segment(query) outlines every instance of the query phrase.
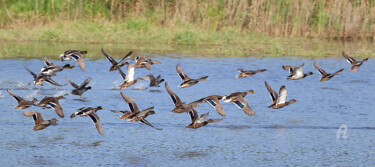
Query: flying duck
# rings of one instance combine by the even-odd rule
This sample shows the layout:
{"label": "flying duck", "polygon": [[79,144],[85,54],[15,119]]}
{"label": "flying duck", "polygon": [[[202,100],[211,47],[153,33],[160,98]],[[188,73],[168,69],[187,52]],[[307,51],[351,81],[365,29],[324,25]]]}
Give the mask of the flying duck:
{"label": "flying duck", "polygon": [[302,79],[300,78],[305,78],[306,76],[313,75],[313,73],[311,72],[305,73],[307,74],[303,73],[303,69],[304,65],[303,63],[302,65],[298,67],[289,65],[284,65],[281,67],[285,70],[288,70],[290,74],[291,75],[286,78],[286,79],[295,80]]}
{"label": "flying duck", "polygon": [[270,95],[271,99],[273,103],[269,106],[267,107],[269,108],[278,109],[288,105],[292,103],[298,102],[294,99],[289,100],[291,101],[286,102],[287,90],[285,86],[286,85],[281,86],[280,91],[279,89],[279,94],[276,93],[269,84],[265,81],[265,85]]}
{"label": "flying duck", "polygon": [[349,63],[353,66],[350,68],[350,72],[351,71],[357,72],[357,70],[362,64],[368,60],[368,58],[363,59],[362,61],[358,61],[348,55],[347,55],[343,50],[342,55],[346,60],[347,58],[348,63]]}
{"label": "flying duck", "polygon": [[236,78],[247,77],[254,75],[257,73],[262,73],[266,71],[266,69],[259,69],[255,71],[249,70],[245,70],[241,68],[240,69],[239,67],[238,72],[240,72],[240,74],[236,75]]}
{"label": "flying duck", "polygon": [[125,89],[130,86],[136,83],[137,81],[142,80],[143,80],[142,78],[138,78],[135,80],[134,81],[134,76],[135,72],[134,71],[134,65],[133,63],[129,63],[127,69],[127,74],[125,75],[121,69],[118,69],[121,75],[124,80],[124,83],[120,85],[120,89]]}
{"label": "flying duck", "polygon": [[109,69],[110,72],[112,72],[112,71],[120,69],[121,67],[128,64],[129,63],[125,61],[132,55],[133,51],[131,51],[124,57],[119,61],[121,62],[118,62],[106,53],[102,47],[102,50],[101,50],[103,54],[106,58],[112,65]]}
{"label": "flying duck", "polygon": [[256,92],[252,90],[249,90],[245,92],[236,92],[229,94],[225,96],[223,96],[222,100],[225,102],[231,102],[235,104],[238,108],[242,109],[242,111],[246,114],[251,116],[256,114],[255,113],[251,108],[250,108],[248,104],[244,98],[248,93],[256,93]]}
{"label": "flying duck", "polygon": [[64,118],[64,114],[61,106],[58,100],[62,99],[66,99],[65,98],[64,96],[55,97],[51,97],[47,96],[45,97],[36,105],[42,107],[47,107],[45,106],[50,105],[52,107],[59,117]]}
{"label": "flying duck", "polygon": [[67,60],[74,59],[78,65],[81,69],[83,71],[85,70],[85,66],[83,56],[82,58],[82,54],[87,54],[87,51],[73,50],[68,50],[66,51],[62,54],[60,56],[61,61]]}
{"label": "flying duck", "polygon": [[40,112],[30,111],[26,111],[28,112],[24,112],[23,114],[28,117],[32,117],[34,121],[34,126],[32,130],[36,131],[44,129],[51,125],[57,125],[57,121],[59,121],[55,118],[50,119],[52,120],[44,120]]}
{"label": "flying duck", "polygon": [[35,102],[39,101],[35,98],[31,101],[26,100],[19,96],[18,96],[11,91],[8,88],[6,89],[9,94],[18,102],[18,105],[13,108],[16,109],[25,109],[30,107],[31,106],[35,106]]}
{"label": "flying duck", "polygon": [[76,95],[78,95],[82,97],[82,94],[88,90],[91,89],[91,86],[87,86],[86,88],[87,83],[88,85],[89,83],[92,79],[91,77],[88,78],[82,82],[79,86],[76,84],[72,82],[66,77],[67,78],[65,78],[68,83],[73,87],[74,87],[74,88],[71,93],[71,94]]}
{"label": "flying duck", "polygon": [[196,84],[200,81],[204,81],[207,80],[208,76],[205,76],[198,79],[192,79],[189,77],[188,76],[182,69],[179,64],[177,64],[176,69],[177,72],[182,81],[182,83],[177,87],[182,88],[184,88],[192,86]]}
{"label": "flying duck", "polygon": [[99,106],[95,108],[89,107],[83,107],[79,109],[70,116],[70,118],[72,118],[76,116],[81,116],[81,117],[85,116],[89,116],[95,126],[97,130],[100,135],[104,136],[104,132],[102,128],[100,120],[97,114],[95,113],[99,110],[100,110],[104,109],[100,106]]}
{"label": "flying duck", "polygon": [[320,79],[321,82],[324,82],[329,80],[336,75],[338,75],[345,69],[341,69],[336,72],[332,74],[330,74],[326,72],[318,66],[316,62],[314,62],[314,66],[322,76]]}

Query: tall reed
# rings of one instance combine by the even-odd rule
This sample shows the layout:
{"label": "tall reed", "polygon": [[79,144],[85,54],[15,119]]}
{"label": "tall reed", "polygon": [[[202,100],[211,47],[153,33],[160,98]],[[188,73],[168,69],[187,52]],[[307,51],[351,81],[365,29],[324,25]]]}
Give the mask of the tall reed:
{"label": "tall reed", "polygon": [[61,20],[82,20],[99,21],[103,20],[117,22],[121,22],[129,20],[144,19],[152,26],[160,26],[170,28],[177,26],[192,25],[208,31],[219,31],[223,29],[233,29],[238,31],[258,33],[277,36],[296,36],[313,37],[336,38],[362,38],[375,39],[375,0],[193,0],[189,1],[181,0],[2,0],[0,9],[0,28],[16,27],[20,25],[35,25],[46,24]]}

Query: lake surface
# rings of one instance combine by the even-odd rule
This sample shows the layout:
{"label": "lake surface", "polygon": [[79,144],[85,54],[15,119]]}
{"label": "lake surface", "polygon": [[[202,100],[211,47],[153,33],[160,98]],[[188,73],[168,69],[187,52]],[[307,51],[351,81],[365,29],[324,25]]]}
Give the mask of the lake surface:
{"label": "lake surface", "polygon": [[[255,117],[246,115],[232,103],[221,103],[227,114],[223,121],[196,129],[184,128],[190,121],[188,115],[169,112],[174,106],[162,82],[161,87],[148,88],[148,81],[141,81],[123,91],[116,88],[123,82],[118,71],[108,72],[110,63],[103,58],[85,58],[86,72],[81,71],[78,67],[60,72],[53,78],[57,83],[66,84],[65,77],[78,84],[88,77],[93,78],[90,84],[93,88],[82,95],[88,97],[82,101],[76,95],[65,95],[66,99],[60,100],[66,118],[59,118],[53,110],[33,107],[23,110],[13,110],[17,103],[4,89],[9,88],[16,94],[29,100],[34,97],[40,100],[45,96],[54,96],[68,94],[73,88],[69,85],[57,88],[46,83],[42,86],[27,85],[33,80],[24,67],[36,72],[43,66],[42,57],[47,55],[55,64],[62,65],[66,63],[57,60],[59,55],[67,48],[57,47],[49,53],[34,53],[33,59],[10,59],[1,59],[0,64],[3,69],[0,73],[0,98],[1,110],[0,133],[1,163],[6,166],[230,166],[345,166],[375,166],[375,110],[374,103],[375,61],[371,59],[360,67],[358,72],[349,72],[350,65],[342,58],[323,59],[315,60],[291,57],[275,58],[243,57],[202,57],[198,55],[156,54],[141,53],[163,63],[152,66],[151,72],[144,69],[135,69],[135,77],[142,77],[151,73],[155,75],[161,74],[174,92],[185,102],[190,102],[212,94],[225,95],[229,93],[253,89],[257,93],[247,95],[245,99],[256,113]],[[121,97],[120,92],[132,97],[141,109],[153,106],[158,114],[149,116],[147,120],[156,127],[164,129],[159,131],[138,122],[129,122],[118,119],[119,114],[111,113],[111,109],[128,110],[129,108]],[[268,82],[277,92],[282,85],[286,85],[288,92],[287,100],[295,98],[298,102],[277,110],[266,108],[272,103],[263,81]],[[88,117],[69,118],[70,114],[82,107],[95,107],[100,105],[105,109],[98,112],[106,136],[100,136]],[[40,131],[31,131],[34,124],[31,118],[21,115],[25,111],[40,111],[45,119],[58,118],[58,126],[52,126]],[[285,79],[288,75],[287,71],[282,70],[281,65],[298,65],[305,63],[304,72],[313,71],[314,75],[295,81]],[[192,79],[208,75],[208,80],[188,88],[181,89],[176,86],[182,83],[175,70],[177,63]],[[320,75],[313,66],[314,60],[329,74],[345,67],[344,72],[324,83],[319,81]],[[264,68],[268,71],[246,78],[235,78],[238,68],[253,70]],[[223,118],[205,102],[195,109],[201,114],[210,112],[209,118]],[[107,50],[108,54],[117,57],[124,55],[130,50]],[[337,132],[342,125],[347,127],[347,131],[337,138]],[[77,65],[73,60],[70,64]]]}

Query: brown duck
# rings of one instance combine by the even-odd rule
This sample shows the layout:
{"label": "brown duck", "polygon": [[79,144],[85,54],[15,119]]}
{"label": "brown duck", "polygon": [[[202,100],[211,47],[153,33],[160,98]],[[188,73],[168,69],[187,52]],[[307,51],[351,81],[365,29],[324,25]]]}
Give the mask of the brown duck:
{"label": "brown duck", "polygon": [[301,79],[313,74],[312,72],[304,73],[303,74],[303,70],[304,64],[302,64],[302,65],[298,67],[289,65],[284,65],[281,67],[285,70],[288,70],[290,74],[291,75],[286,78],[286,79],[295,80]]}
{"label": "brown duck", "polygon": [[188,113],[191,119],[191,124],[187,125],[186,124],[186,128],[189,128],[196,129],[206,125],[209,123],[214,123],[224,120],[222,119],[208,119],[206,122],[205,120],[209,114],[209,112],[205,114],[202,114],[199,118],[197,111],[192,108],[191,109]]}
{"label": "brown duck", "polygon": [[223,96],[222,100],[225,102],[231,102],[233,103],[246,114],[251,116],[254,115],[255,115],[255,113],[249,106],[246,100],[244,100],[244,98],[247,94],[252,93],[256,93],[256,92],[252,90],[249,90],[245,92],[236,92],[229,94],[225,96]]}
{"label": "brown duck", "polygon": [[191,79],[182,69],[179,64],[176,66],[176,70],[178,74],[182,81],[182,82],[178,87],[180,88],[184,88],[192,86],[196,84],[200,81],[203,81],[207,80],[208,76],[205,76],[198,79]]}
{"label": "brown duck", "polygon": [[87,51],[73,50],[68,50],[66,51],[62,54],[60,56],[61,61],[67,60],[74,59],[78,65],[81,69],[83,71],[85,70],[85,66],[83,56],[82,58],[82,54],[87,54]]}
{"label": "brown duck", "polygon": [[127,69],[127,74],[124,74],[122,70],[120,69],[118,69],[120,73],[120,74],[124,80],[124,83],[120,85],[120,89],[125,89],[130,86],[134,84],[138,81],[143,80],[142,78],[136,78],[138,79],[134,80],[134,65],[133,63],[129,63]]}
{"label": "brown duck", "polygon": [[265,85],[270,95],[271,99],[273,103],[269,106],[267,107],[269,108],[278,109],[288,105],[292,103],[298,102],[294,99],[290,100],[291,101],[286,102],[287,90],[285,86],[286,85],[281,86],[280,90],[278,95],[266,81],[265,84]]}
{"label": "brown duck", "polygon": [[18,96],[8,89],[6,89],[9,94],[18,102],[18,105],[13,108],[16,109],[25,109],[30,107],[31,106],[35,106],[35,102],[39,101],[35,98],[31,101],[26,100],[19,96]]}
{"label": "brown duck", "polygon": [[58,100],[62,99],[66,99],[62,96],[56,97],[51,97],[47,96],[43,98],[37,105],[41,107],[46,107],[48,105],[52,107],[59,117],[64,118],[64,114],[61,106]]}
{"label": "brown duck", "polygon": [[362,61],[358,61],[348,55],[343,51],[342,53],[343,57],[353,66],[350,68],[350,72],[351,71],[357,72],[357,70],[362,64],[368,60],[368,58],[363,59]]}
{"label": "brown duck", "polygon": [[100,106],[99,106],[95,108],[91,107],[83,107],[79,109],[70,116],[70,118],[72,118],[76,116],[81,116],[81,117],[85,116],[89,116],[95,126],[97,130],[100,135],[104,136],[104,131],[103,131],[101,123],[99,117],[96,113],[98,110],[102,110],[103,108]]}
{"label": "brown duck", "polygon": [[151,70],[151,65],[156,64],[161,64],[161,62],[159,61],[153,61],[150,59],[145,59],[145,57],[143,56],[137,56],[135,60],[136,60],[136,62],[135,67],[138,68],[146,68],[147,70]]}
{"label": "brown duck", "polygon": [[140,111],[136,103],[124,94],[121,92],[120,92],[123,98],[128,105],[130,109],[130,111],[122,111],[110,110],[113,112],[120,112],[124,114],[118,117],[121,119],[125,119],[125,120],[133,122],[134,121],[138,121],[158,130],[162,130],[160,128],[156,128],[145,119],[147,117],[150,115],[157,114],[155,113],[157,112],[153,111],[154,107],[151,107],[144,110]]}
{"label": "brown duck", "polygon": [[28,112],[24,112],[23,114],[28,117],[32,117],[34,121],[34,126],[32,130],[36,131],[44,129],[51,125],[57,125],[57,122],[58,120],[54,118],[50,120],[44,120],[42,117],[41,113],[33,111],[26,111]]}
{"label": "brown duck", "polygon": [[187,111],[190,110],[191,107],[199,107],[199,106],[195,104],[197,103],[193,103],[187,104],[183,103],[180,99],[169,87],[167,83],[165,83],[165,87],[171,99],[175,106],[171,111],[170,109],[170,112],[179,113],[189,112]]}
{"label": "brown duck", "polygon": [[320,79],[321,82],[324,82],[329,80],[336,75],[338,75],[345,69],[341,69],[336,72],[332,74],[330,74],[326,72],[318,66],[316,62],[314,62],[314,66],[322,76]]}
{"label": "brown duck", "polygon": [[226,113],[225,113],[219,100],[223,99],[222,98],[222,96],[216,95],[211,95],[195,101],[191,103],[201,103],[205,102],[207,103],[217,111],[219,115],[224,116],[226,116]]}
{"label": "brown duck", "polygon": [[120,69],[121,67],[128,64],[129,63],[125,61],[132,55],[133,51],[131,51],[124,57],[119,61],[121,62],[118,62],[111,57],[105,52],[103,48],[101,49],[103,50],[101,50],[103,54],[106,58],[112,65],[109,69],[110,72],[112,72],[112,71]]}
{"label": "brown duck", "polygon": [[259,69],[254,71],[250,70],[245,70],[241,68],[240,69],[239,67],[238,72],[240,72],[240,74],[236,75],[236,78],[247,77],[254,75],[257,73],[262,73],[266,71],[266,69]]}

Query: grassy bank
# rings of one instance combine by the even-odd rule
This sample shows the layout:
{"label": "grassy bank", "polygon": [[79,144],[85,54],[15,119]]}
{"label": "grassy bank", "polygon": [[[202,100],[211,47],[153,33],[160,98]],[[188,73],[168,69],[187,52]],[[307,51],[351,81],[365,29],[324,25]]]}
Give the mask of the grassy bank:
{"label": "grassy bank", "polygon": [[[89,21],[58,21],[48,24],[29,26],[26,25],[11,29],[0,29],[0,39],[4,41],[0,45],[0,57],[17,52],[21,55],[28,55],[29,47],[24,48],[8,46],[6,44],[10,41],[42,43],[48,42],[57,43],[67,46],[66,48],[62,47],[61,50],[73,48],[85,48],[85,45],[90,45],[95,44],[97,48],[114,45],[118,45],[125,49],[134,49],[140,52],[163,54],[168,53],[191,54],[220,57],[237,56],[262,56],[273,57],[288,56],[311,57],[309,58],[340,56],[340,52],[344,50],[357,56],[364,56],[374,57],[372,42],[362,40],[350,41],[341,41],[316,38],[296,37],[272,37],[265,35],[251,33],[228,28],[220,31],[211,31],[203,30],[190,24],[176,25],[171,28],[166,28],[149,24],[146,20],[139,19],[122,22],[123,23],[101,21],[97,22]],[[90,50],[98,50],[98,55],[101,55],[98,48]],[[10,48],[16,49],[15,51]]]}
{"label": "grassy bank", "polygon": [[373,57],[372,44],[364,40],[373,40],[375,35],[375,1],[367,0],[339,1],[315,0],[287,0],[283,1],[269,0],[262,1],[236,0],[205,0],[201,1],[155,0],[58,0],[2,0],[0,14],[0,41],[30,41],[70,43],[123,44],[131,45],[135,49],[142,51],[155,51],[168,49],[169,53],[174,53],[173,47],[178,48],[178,53],[223,56],[292,56],[315,57],[340,56],[342,50],[353,53],[359,56],[368,56]]}

